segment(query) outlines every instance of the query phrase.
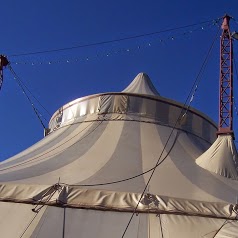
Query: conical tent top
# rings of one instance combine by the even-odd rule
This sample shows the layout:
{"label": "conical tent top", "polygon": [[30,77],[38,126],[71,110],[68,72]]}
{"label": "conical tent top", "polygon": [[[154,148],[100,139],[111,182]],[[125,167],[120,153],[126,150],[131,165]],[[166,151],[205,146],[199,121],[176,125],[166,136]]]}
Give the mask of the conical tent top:
{"label": "conical tent top", "polygon": [[231,179],[238,180],[238,156],[236,148],[233,140],[232,135],[219,135],[216,141],[212,144],[210,148],[199,157],[196,159],[196,163],[201,167],[209,171]]}
{"label": "conical tent top", "polygon": [[151,95],[158,96],[160,95],[154,86],[149,77],[146,73],[139,73],[134,79],[122,92],[132,93],[139,94]]}

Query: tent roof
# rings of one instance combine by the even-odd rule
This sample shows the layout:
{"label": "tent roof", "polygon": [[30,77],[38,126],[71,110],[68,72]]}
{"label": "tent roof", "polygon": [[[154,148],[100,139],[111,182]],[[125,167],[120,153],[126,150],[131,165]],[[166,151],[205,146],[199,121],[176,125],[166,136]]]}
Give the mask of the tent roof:
{"label": "tent roof", "polygon": [[[20,184],[37,184],[48,185],[55,184],[59,178],[62,183],[78,185],[90,188],[126,192],[140,193],[147,182],[150,170],[155,164],[166,144],[166,148],[162,157],[166,160],[156,170],[149,188],[150,193],[177,198],[200,200],[209,202],[214,201],[233,201],[238,188],[238,184],[218,174],[213,174],[197,165],[195,160],[208,149],[215,139],[216,128],[212,122],[193,110],[189,110],[182,124],[176,122],[183,109],[181,105],[162,98],[158,95],[139,94],[137,90],[132,90],[136,93],[129,92],[100,94],[77,100],[58,111],[50,122],[50,134],[36,144],[19,154],[5,161],[0,164],[0,181],[5,183]],[[145,74],[140,74],[132,81],[137,85],[144,90],[153,89],[151,81]],[[171,130],[175,126],[171,136]],[[135,176],[135,179],[127,179]],[[125,182],[117,182],[125,179]]]}

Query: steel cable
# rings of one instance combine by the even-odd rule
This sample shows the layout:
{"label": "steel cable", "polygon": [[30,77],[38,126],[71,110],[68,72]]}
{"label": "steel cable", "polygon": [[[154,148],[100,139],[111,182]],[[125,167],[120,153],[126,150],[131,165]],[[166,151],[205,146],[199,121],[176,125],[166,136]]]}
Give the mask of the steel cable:
{"label": "steel cable", "polygon": [[10,64],[8,67],[11,73],[13,74],[14,78],[23,92],[23,94],[24,94],[31,105],[33,109],[33,110],[40,122],[44,129],[46,129],[46,128],[42,120],[41,121],[41,116],[35,106],[30,98],[27,93],[23,86],[22,82],[21,82],[11,66]]}
{"label": "steel cable", "polygon": [[57,52],[62,51],[71,50],[81,48],[83,48],[95,46],[102,45],[110,43],[120,42],[122,41],[134,39],[143,37],[155,35],[163,33],[169,32],[186,28],[212,22],[216,23],[221,19],[219,18],[215,19],[214,19],[197,23],[187,25],[173,28],[165,29],[166,30],[157,31],[149,33],[141,34],[133,36],[125,37],[111,40],[107,40],[98,42],[80,45],[68,47],[40,51],[29,52],[18,54],[9,55],[10,57],[14,57],[23,56],[40,54]]}

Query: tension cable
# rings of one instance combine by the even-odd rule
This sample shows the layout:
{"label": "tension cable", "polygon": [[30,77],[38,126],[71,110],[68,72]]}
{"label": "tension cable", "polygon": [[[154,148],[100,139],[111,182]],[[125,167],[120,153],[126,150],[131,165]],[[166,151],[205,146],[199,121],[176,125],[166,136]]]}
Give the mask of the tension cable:
{"label": "tension cable", "polygon": [[16,81],[18,85],[21,89],[23,93],[24,94],[31,105],[33,110],[40,122],[44,129],[46,129],[46,127],[43,122],[41,118],[41,117],[45,120],[46,120],[40,113],[38,109],[35,106],[33,102],[30,98],[26,91],[22,82],[19,77],[15,72],[9,63],[8,67],[11,73],[13,74],[14,78]]}

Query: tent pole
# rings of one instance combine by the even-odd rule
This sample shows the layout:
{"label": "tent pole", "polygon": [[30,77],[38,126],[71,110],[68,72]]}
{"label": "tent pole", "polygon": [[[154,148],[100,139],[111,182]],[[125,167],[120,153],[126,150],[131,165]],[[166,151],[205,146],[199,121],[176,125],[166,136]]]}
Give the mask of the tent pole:
{"label": "tent pole", "polygon": [[9,63],[8,59],[4,56],[2,55],[0,55],[0,91],[3,83],[3,71],[4,67],[6,67]]}

